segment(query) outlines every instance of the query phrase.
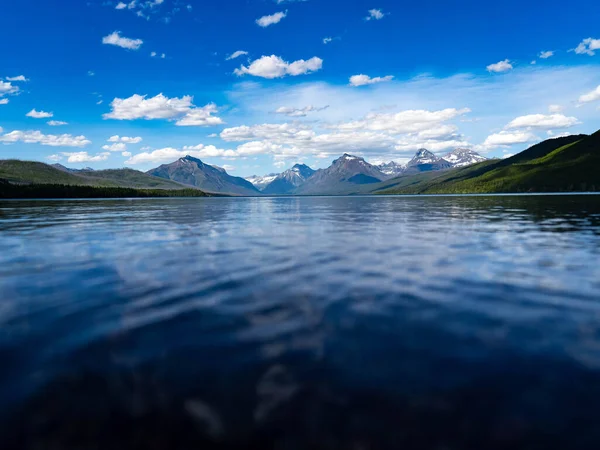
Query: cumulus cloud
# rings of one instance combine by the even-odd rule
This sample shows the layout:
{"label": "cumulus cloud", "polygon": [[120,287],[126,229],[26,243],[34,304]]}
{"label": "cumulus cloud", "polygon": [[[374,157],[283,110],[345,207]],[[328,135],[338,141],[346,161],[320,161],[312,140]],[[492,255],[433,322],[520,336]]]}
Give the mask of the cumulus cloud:
{"label": "cumulus cloud", "polygon": [[281,114],[285,115],[289,117],[306,117],[309,113],[322,111],[328,108],[330,106],[319,107],[315,107],[311,105],[306,107],[300,108],[283,107],[278,108],[275,112],[277,114]]}
{"label": "cumulus cloud", "polygon": [[322,67],[324,61],[316,56],[308,60],[300,60],[290,63],[286,62],[281,57],[274,55],[270,56],[264,56],[252,62],[249,67],[243,65],[234,71],[236,75],[241,76],[247,74],[268,79],[281,78],[287,75],[292,76],[302,75],[319,71]]}
{"label": "cumulus cloud", "polygon": [[539,138],[529,131],[502,131],[488,136],[482,145],[483,149],[490,149],[509,146],[516,144],[520,144],[527,143],[539,140]]}
{"label": "cumulus cloud", "polygon": [[248,52],[246,51],[239,50],[234,52],[226,58],[226,60],[230,60],[235,59],[242,56],[248,55]]}
{"label": "cumulus cloud", "polygon": [[205,146],[201,144],[196,146],[188,146],[181,149],[170,147],[139,153],[133,156],[124,163],[131,165],[150,163],[172,162],[172,161],[189,155],[197,158],[216,157],[234,157],[238,154],[232,150],[227,150],[219,149],[214,146]]}
{"label": "cumulus cloud", "polygon": [[117,143],[119,142],[127,144],[136,144],[142,142],[142,137],[127,137],[125,136],[121,137],[117,135],[113,136],[111,136],[108,140],[108,142]]}
{"label": "cumulus cloud", "polygon": [[5,98],[4,99],[0,99],[0,105],[5,105],[9,103],[9,99]]}
{"label": "cumulus cloud", "polygon": [[529,115],[518,117],[513,120],[505,127],[506,129],[529,128],[555,129],[572,127],[580,123],[576,117],[570,117],[560,114],[545,115],[541,114],[532,114],[534,115]]}
{"label": "cumulus cloud", "polygon": [[374,84],[383,82],[387,82],[393,80],[394,76],[376,77],[372,78],[367,75],[361,74],[355,75],[350,77],[349,81],[350,85],[355,87]]}
{"label": "cumulus cloud", "polygon": [[46,135],[39,131],[24,131],[16,130],[0,136],[0,142],[6,144],[13,144],[19,142],[30,144],[39,144],[47,146],[60,147],[84,147],[92,143],[84,136],[74,136],[70,134],[54,135]]}
{"label": "cumulus cloud", "polygon": [[110,155],[110,153],[105,152],[97,154],[93,156],[83,151],[81,152],[66,152],[60,153],[64,156],[68,157],[68,163],[75,163],[96,162],[103,161],[107,160]]}
{"label": "cumulus cloud", "polygon": [[25,82],[30,81],[23,75],[18,75],[20,76],[10,77],[6,77],[7,82],[8,81],[17,82]]}
{"label": "cumulus cloud", "polygon": [[102,43],[104,44],[117,46],[125,49],[132,50],[137,50],[143,45],[143,40],[139,39],[132,39],[121,36],[120,31],[116,31],[102,38]]}
{"label": "cumulus cloud", "polygon": [[221,118],[211,115],[217,112],[217,108],[215,104],[209,104],[200,108],[195,108],[191,110],[184,116],[176,122],[176,126],[213,126],[220,125],[224,123]]}
{"label": "cumulus cloud", "polygon": [[128,151],[125,151],[120,154],[124,157],[131,157],[132,155],[132,153]]}
{"label": "cumulus cloud", "polygon": [[513,69],[513,65],[511,64],[510,60],[506,59],[497,63],[491,64],[486,67],[486,69],[490,72],[500,73],[508,71]]}
{"label": "cumulus cloud", "polygon": [[579,98],[579,103],[582,104],[600,100],[600,84],[597,88],[590,92],[582,95]]}
{"label": "cumulus cloud", "polygon": [[393,152],[407,152],[416,150],[426,145],[434,150],[442,150],[456,146],[465,146],[470,144],[457,132],[456,126],[445,123],[468,113],[468,109],[450,109],[436,111],[410,110],[386,114],[369,114],[360,120],[327,125],[324,132],[318,133],[312,124],[302,123],[266,124],[234,127],[225,129],[219,134],[224,141],[243,143],[234,150],[234,155],[241,156],[268,154],[280,159],[293,158],[308,155],[323,158],[343,152],[355,152],[379,154]]}
{"label": "cumulus cloud", "polygon": [[102,115],[105,119],[128,120],[142,119],[149,120],[157,119],[176,120],[176,126],[211,126],[223,124],[222,119],[212,115],[217,112],[217,107],[213,104],[209,104],[203,107],[196,107],[193,103],[193,96],[184,96],[180,98],[168,98],[161,93],[155,97],[149,98],[145,95],[144,96],[136,94],[126,99],[116,98],[111,102],[112,112]]}
{"label": "cumulus cloud", "polygon": [[271,25],[279,23],[279,22],[287,16],[287,11],[283,12],[278,12],[274,14],[264,16],[256,20],[256,23],[261,27],[267,27]]}
{"label": "cumulus cloud", "polygon": [[33,109],[25,115],[28,117],[35,118],[37,119],[48,118],[54,117],[52,112],[38,111],[34,109]]}
{"label": "cumulus cloud", "polygon": [[52,120],[47,122],[47,124],[51,126],[61,126],[68,125],[68,123],[64,121],[61,121]]}
{"label": "cumulus cloud", "polygon": [[554,56],[554,51],[542,51],[541,53],[540,51],[539,57],[542,59],[547,59],[553,56]]}
{"label": "cumulus cloud", "polygon": [[125,144],[123,143],[114,143],[110,145],[104,145],[101,149],[111,152],[122,152],[126,150],[127,148]]}
{"label": "cumulus cloud", "polygon": [[590,56],[594,56],[596,50],[600,50],[600,39],[588,38],[582,41],[573,51],[577,54],[586,54]]}
{"label": "cumulus cloud", "polygon": [[373,20],[380,20],[384,18],[387,14],[382,11],[382,9],[372,9],[368,11],[368,15],[364,19],[368,21]]}
{"label": "cumulus cloud", "polygon": [[6,95],[13,95],[19,92],[19,87],[14,85],[9,81],[10,82],[5,82],[0,80],[0,97],[2,97]]}

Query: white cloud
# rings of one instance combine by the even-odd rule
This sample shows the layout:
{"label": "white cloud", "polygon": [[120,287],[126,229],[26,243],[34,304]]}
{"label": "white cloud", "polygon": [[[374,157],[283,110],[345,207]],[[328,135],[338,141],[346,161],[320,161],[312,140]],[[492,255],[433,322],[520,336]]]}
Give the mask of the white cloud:
{"label": "white cloud", "polygon": [[[270,131],[276,136],[266,134],[263,138],[251,132],[248,141],[257,141],[264,146],[264,154],[277,155],[277,149],[266,144],[280,145],[282,152],[289,153],[296,151],[302,156],[333,155],[354,151],[372,158],[390,159],[412,157],[414,151],[396,150],[396,146],[404,149],[421,141],[428,148],[427,132],[415,131],[410,139],[405,135],[392,135],[386,130],[379,131],[356,129],[356,140],[352,141],[350,135],[353,131],[348,123],[363,122],[368,113],[390,113],[404,110],[415,111],[439,111],[453,106],[460,110],[462,106],[469,106],[475,113],[450,119],[446,124],[459,126],[458,137],[440,139],[445,143],[467,141],[473,146],[483,143],[490,134],[498,132],[516,117],[539,111],[546,114],[549,104],[569,105],[580,96],[598,85],[598,71],[595,65],[571,67],[561,66],[543,66],[532,68],[526,65],[502,76],[463,74],[440,78],[425,74],[411,79],[379,84],[376,89],[350,89],[343,85],[317,81],[290,84],[247,82],[240,83],[227,92],[229,103],[236,105],[238,117],[251,118],[252,122],[241,122],[251,128],[267,124],[281,126],[272,113],[283,105],[300,109],[308,105],[331,105],[328,109],[318,114],[318,119],[299,123],[289,123],[287,127],[295,127],[298,131],[288,138],[283,132]],[[598,113],[593,108],[579,108],[577,118],[583,123],[568,129],[576,133],[591,133]],[[510,152],[520,151],[527,146],[517,143]],[[442,124],[434,123],[429,128],[435,131]],[[371,121],[369,128],[375,127],[378,121]],[[445,145],[436,141],[435,148]],[[545,134],[547,130],[542,129],[538,135]],[[496,149],[491,155],[499,156]]]}
{"label": "white cloud", "polygon": [[9,99],[3,98],[5,99],[0,99],[0,105],[5,105],[9,103]]}
{"label": "white cloud", "polygon": [[0,136],[0,142],[7,144],[13,144],[19,142],[31,144],[39,144],[47,146],[60,147],[84,147],[92,143],[84,136],[74,136],[70,134],[56,135],[46,135],[39,131],[24,131],[16,130]]}
{"label": "white cloud", "polygon": [[532,114],[534,115],[529,115],[518,117],[513,120],[505,127],[506,129],[529,128],[554,129],[572,127],[580,123],[576,117],[568,117],[561,114],[544,115],[542,114]]}
{"label": "white cloud", "polygon": [[333,38],[331,37],[327,37],[323,38],[323,44],[327,44],[332,42],[333,40]]}
{"label": "white cloud", "polygon": [[156,52],[152,51],[150,55],[154,58],[155,57],[159,57],[160,59],[164,59],[166,58],[166,54],[164,53],[160,54],[160,55]]}
{"label": "white cloud", "polygon": [[88,71],[88,76],[92,77],[95,76],[95,72],[91,71]]}
{"label": "white cloud", "polygon": [[125,144],[123,143],[114,143],[110,145],[104,145],[101,149],[111,152],[122,152],[126,150],[127,148]]}
{"label": "white cloud", "polygon": [[132,39],[120,36],[120,31],[115,31],[102,39],[102,43],[105,44],[117,46],[126,49],[133,50],[137,50],[143,45],[143,40],[139,39]]}
{"label": "white cloud", "polygon": [[280,107],[274,112],[277,114],[281,114],[285,115],[289,117],[304,117],[308,115],[308,113],[322,111],[328,108],[330,106],[319,107],[315,107],[311,105],[306,107],[300,108]]}
{"label": "white cloud", "polygon": [[47,124],[51,126],[61,126],[68,125],[68,123],[64,121],[61,121],[52,120],[47,122]]}
{"label": "white cloud", "polygon": [[25,82],[30,81],[23,75],[18,75],[20,76],[10,77],[6,77],[7,82],[8,81],[17,82]]}
{"label": "white cloud", "polygon": [[62,160],[63,158],[64,157],[58,154],[53,154],[48,156],[45,158],[51,161],[56,162],[57,162]]}
{"label": "white cloud", "polygon": [[154,163],[171,162],[175,160],[189,155],[197,158],[216,157],[234,157],[238,154],[232,150],[227,150],[219,149],[214,146],[205,146],[201,144],[196,146],[188,146],[180,150],[175,148],[169,147],[140,153],[133,156],[124,163],[131,165],[150,163]]}
{"label": "white cloud", "polygon": [[120,10],[125,9],[129,6],[123,2],[119,2],[116,6],[115,9]]}
{"label": "white cloud", "polygon": [[562,112],[564,108],[560,105],[554,104],[552,104],[548,106],[548,111],[551,113],[560,113]]}
{"label": "white cloud", "polygon": [[132,153],[128,151],[124,151],[123,153],[122,151],[122,156],[125,157],[131,157],[132,155]]}
{"label": "white cloud", "polygon": [[368,11],[368,14],[366,18],[365,16],[365,20],[369,21],[372,20],[380,20],[384,18],[387,14],[388,13],[384,13],[381,9],[372,9]]}
{"label": "white cloud", "polygon": [[161,94],[148,99],[144,96],[136,94],[126,99],[116,98],[111,102],[112,112],[102,115],[106,119],[128,120],[143,119],[149,120],[156,119],[177,120],[176,126],[208,126],[219,125],[223,123],[222,119],[211,114],[218,112],[215,104],[209,104],[203,107],[196,107],[193,103],[193,96],[184,96],[180,98],[169,98]]}
{"label": "white cloud", "polygon": [[553,56],[554,56],[554,51],[542,51],[539,55],[540,58],[543,59],[547,59]]}
{"label": "white cloud", "polygon": [[281,20],[287,16],[287,11],[283,12],[278,12],[274,14],[264,16],[256,20],[256,23],[261,27],[267,27],[271,25],[279,23]]}
{"label": "white cloud", "polygon": [[71,163],[97,162],[107,160],[110,155],[110,153],[105,152],[96,154],[94,157],[86,152],[77,152],[71,153],[67,152],[63,152],[62,155],[68,157],[68,162]]}
{"label": "white cloud", "polygon": [[502,131],[488,136],[482,145],[483,149],[490,149],[531,142],[539,140],[539,138],[529,131],[516,131],[512,132],[506,131]]}
{"label": "white cloud", "polygon": [[269,79],[280,78],[287,75],[294,76],[302,75],[318,71],[322,68],[323,60],[317,57],[314,57],[306,61],[300,60],[290,63],[275,55],[264,56],[252,62],[249,67],[243,66],[233,72],[239,76],[246,74]]}
{"label": "white cloud", "polygon": [[228,164],[222,166],[222,168],[226,170],[224,171],[231,172],[236,170],[236,166],[226,165]]}
{"label": "white cloud", "polygon": [[394,76],[376,77],[372,78],[367,75],[361,74],[355,75],[350,77],[349,81],[351,86],[355,86],[355,87],[374,84],[383,82],[387,82],[393,80]]}
{"label": "white cloud", "polygon": [[52,112],[38,111],[34,109],[33,109],[25,115],[28,117],[35,118],[37,119],[48,118],[54,117]]}
{"label": "white cloud", "polygon": [[19,87],[18,86],[14,86],[11,82],[5,82],[0,80],[0,97],[4,96],[5,95],[11,95],[15,94],[19,91]]}
{"label": "white cloud", "polygon": [[176,122],[176,126],[213,126],[220,125],[224,123],[222,119],[211,114],[218,112],[215,104],[208,104],[203,107],[190,110],[187,114]]}
{"label": "white cloud", "polygon": [[586,54],[590,56],[594,56],[596,50],[600,50],[600,39],[588,38],[582,41],[573,51],[578,54]]}
{"label": "white cloud", "polygon": [[227,57],[226,60],[230,60],[235,59],[242,56],[248,55],[248,52],[246,51],[245,51],[240,50],[236,51]]}
{"label": "white cloud", "polygon": [[505,72],[513,69],[513,65],[511,64],[510,60],[506,59],[497,63],[488,65],[486,68],[489,72],[493,72],[498,73]]}
{"label": "white cloud", "polygon": [[125,136],[121,137],[117,135],[113,136],[111,136],[108,140],[108,142],[116,143],[121,142],[127,144],[136,144],[142,142],[142,137],[127,137]]}
{"label": "white cloud", "polygon": [[238,156],[269,154],[277,158],[295,158],[305,155],[312,155],[318,157],[326,157],[342,152],[380,153],[414,151],[426,144],[435,151],[469,144],[457,131],[457,127],[444,123],[470,112],[466,108],[461,110],[450,108],[436,111],[411,110],[387,114],[370,114],[358,121],[344,122],[328,126],[326,132],[318,133],[311,124],[301,123],[267,124],[228,128],[222,131],[220,137],[227,142],[247,142],[238,146],[234,153]]}
{"label": "white cloud", "polygon": [[595,101],[600,100],[600,84],[597,88],[588,93],[584,94],[579,97],[579,102],[580,104],[587,103]]}

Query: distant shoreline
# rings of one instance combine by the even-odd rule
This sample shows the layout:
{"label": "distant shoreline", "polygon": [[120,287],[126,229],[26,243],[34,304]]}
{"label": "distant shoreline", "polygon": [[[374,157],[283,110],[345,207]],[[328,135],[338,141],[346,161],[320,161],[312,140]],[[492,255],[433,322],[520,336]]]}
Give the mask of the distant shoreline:
{"label": "distant shoreline", "polygon": [[214,195],[195,189],[166,190],[160,189],[144,189],[117,187],[101,187],[74,185],[48,184],[13,184],[6,181],[0,180],[0,199],[83,199],[88,198],[92,199],[111,198],[158,198],[181,197],[210,197]]}

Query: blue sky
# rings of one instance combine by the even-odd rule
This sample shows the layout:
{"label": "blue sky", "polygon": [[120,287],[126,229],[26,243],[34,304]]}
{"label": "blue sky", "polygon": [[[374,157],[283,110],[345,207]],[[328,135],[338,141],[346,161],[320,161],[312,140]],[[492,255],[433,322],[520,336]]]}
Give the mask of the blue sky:
{"label": "blue sky", "polygon": [[600,5],[596,2],[515,2],[401,2],[386,0],[341,2],[328,0],[285,1],[269,0],[138,0],[126,2],[99,0],[68,2],[53,0],[24,0],[4,3],[0,17],[0,157],[63,163],[71,167],[129,167],[146,170],[189,153],[240,176],[277,172],[301,161],[316,168],[324,167],[343,152],[358,154],[373,162],[406,161],[421,146],[441,155],[457,147],[471,147],[487,156],[505,157],[549,137],[572,133],[590,133],[600,128]]}

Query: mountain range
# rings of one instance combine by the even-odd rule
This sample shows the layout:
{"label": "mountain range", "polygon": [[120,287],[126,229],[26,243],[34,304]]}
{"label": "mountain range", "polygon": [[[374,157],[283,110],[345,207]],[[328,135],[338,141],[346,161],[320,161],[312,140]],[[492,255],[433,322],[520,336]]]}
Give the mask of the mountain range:
{"label": "mountain range", "polygon": [[337,195],[356,192],[357,186],[372,185],[399,176],[425,172],[446,170],[455,167],[461,167],[488,159],[469,149],[458,149],[441,158],[426,149],[420,149],[410,161],[405,166],[394,161],[377,165],[370,164],[363,158],[347,154],[333,161],[330,167],[316,171],[303,164],[297,164],[290,169],[280,174],[270,174],[263,177],[253,176],[246,179],[251,182],[265,195],[283,195],[287,194],[308,195],[328,194]]}
{"label": "mountain range", "polygon": [[[229,175],[223,168],[206,164],[199,159],[187,156],[172,163],[162,165],[145,173],[130,169],[100,170],[85,169],[75,170],[59,165],[50,165],[38,162],[11,160],[0,160],[0,197],[17,192],[19,186],[28,186],[31,193],[44,191],[43,185],[61,195],[63,191],[70,195],[77,190],[59,190],[56,186],[77,186],[110,189],[126,188],[145,190],[136,194],[148,196],[152,190],[163,196],[177,195],[178,190],[184,195],[198,196],[202,193],[245,196],[278,195],[411,194],[533,192],[600,191],[600,131],[592,135],[577,135],[546,140],[506,159],[489,160],[469,149],[457,149],[440,158],[426,149],[419,150],[405,166],[396,162],[373,165],[361,157],[345,154],[334,160],[330,166],[316,171],[303,164],[298,164],[280,174],[273,174],[263,177],[251,177],[255,184],[246,179]],[[116,196],[122,194],[116,191],[108,193]],[[82,195],[88,191],[80,189]],[[91,193],[98,196],[102,192]]]}

